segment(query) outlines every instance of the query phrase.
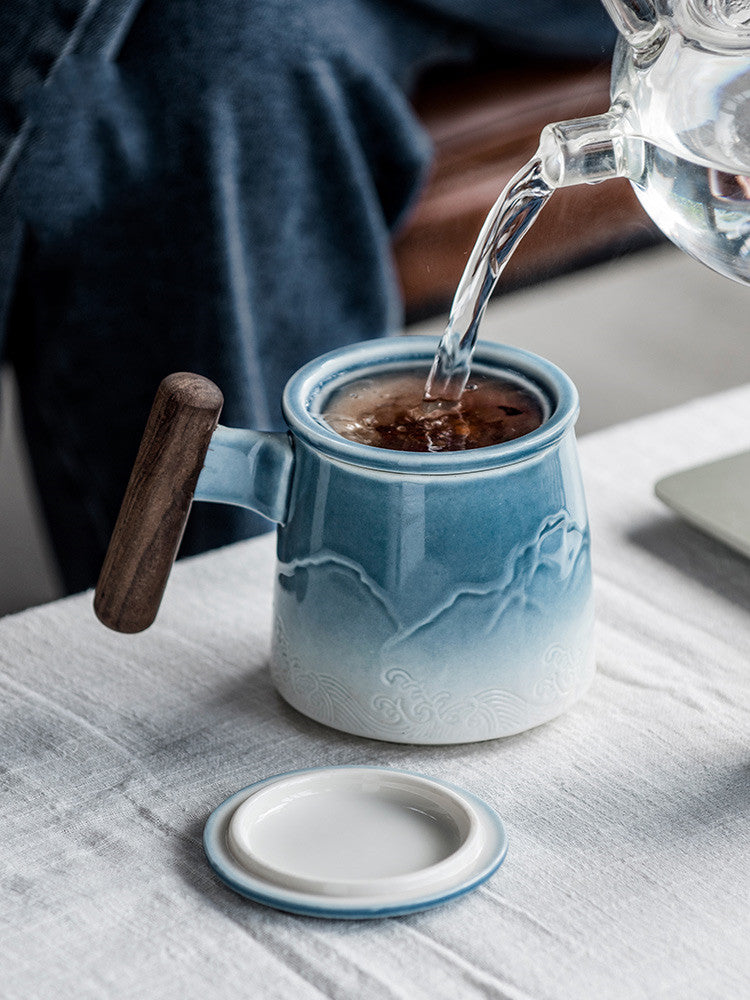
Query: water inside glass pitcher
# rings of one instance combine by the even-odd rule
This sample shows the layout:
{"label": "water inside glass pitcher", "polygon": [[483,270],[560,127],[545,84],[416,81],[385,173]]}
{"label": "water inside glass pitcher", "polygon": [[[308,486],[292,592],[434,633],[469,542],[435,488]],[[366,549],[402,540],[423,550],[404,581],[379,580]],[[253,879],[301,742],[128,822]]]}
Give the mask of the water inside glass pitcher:
{"label": "water inside glass pitcher", "polygon": [[603,0],[621,33],[613,63],[611,92],[612,106],[607,115],[546,126],[539,146],[545,175],[552,188],[617,176],[628,176],[645,210],[665,234],[684,251],[728,277],[750,284],[750,2],[746,0]]}

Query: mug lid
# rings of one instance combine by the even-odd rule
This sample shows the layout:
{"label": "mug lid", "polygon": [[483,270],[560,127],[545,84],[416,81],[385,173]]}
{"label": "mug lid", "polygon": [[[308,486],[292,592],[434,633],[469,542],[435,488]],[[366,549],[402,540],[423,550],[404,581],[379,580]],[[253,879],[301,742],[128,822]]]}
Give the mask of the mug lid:
{"label": "mug lid", "polygon": [[369,766],[315,768],[269,777],[235,793],[214,810],[206,823],[203,841],[207,860],[221,880],[240,895],[280,910],[318,917],[361,919],[399,915],[430,908],[468,892],[489,878],[506,857],[507,837],[501,819],[485,802],[468,792],[440,780],[405,771]]}

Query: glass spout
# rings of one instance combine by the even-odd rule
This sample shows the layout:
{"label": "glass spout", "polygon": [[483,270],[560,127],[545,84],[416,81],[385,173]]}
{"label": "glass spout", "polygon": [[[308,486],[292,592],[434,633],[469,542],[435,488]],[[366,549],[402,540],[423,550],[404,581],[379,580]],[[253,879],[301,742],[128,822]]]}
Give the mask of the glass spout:
{"label": "glass spout", "polygon": [[613,108],[604,114],[570,121],[549,124],[542,130],[538,153],[542,166],[542,173],[548,185],[552,188],[565,187],[583,183],[594,183],[615,177],[629,175],[622,129],[622,112],[617,108]]}
{"label": "glass spout", "polygon": [[648,59],[659,51],[668,34],[667,29],[660,23],[653,0],[602,0],[603,5],[612,19],[619,33],[636,51],[641,59]]}

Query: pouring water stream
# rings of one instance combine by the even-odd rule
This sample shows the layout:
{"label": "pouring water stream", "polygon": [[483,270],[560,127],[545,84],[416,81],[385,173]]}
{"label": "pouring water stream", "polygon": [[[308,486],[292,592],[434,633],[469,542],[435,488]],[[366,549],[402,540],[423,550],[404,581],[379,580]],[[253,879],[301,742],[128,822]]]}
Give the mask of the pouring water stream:
{"label": "pouring water stream", "polygon": [[544,178],[541,159],[537,154],[511,179],[486,218],[456,291],[445,332],[442,337],[426,384],[423,408],[428,412],[435,406],[454,404],[460,399],[469,377],[472,356],[482,318],[492,292],[503,270],[522,238],[534,222],[553,191]]}

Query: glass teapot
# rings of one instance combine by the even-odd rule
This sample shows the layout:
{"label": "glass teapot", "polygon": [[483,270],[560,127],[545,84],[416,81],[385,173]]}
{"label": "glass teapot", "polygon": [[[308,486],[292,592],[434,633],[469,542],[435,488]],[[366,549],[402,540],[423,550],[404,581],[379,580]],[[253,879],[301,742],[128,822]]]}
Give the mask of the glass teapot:
{"label": "glass teapot", "polygon": [[623,175],[630,180],[641,203],[658,227],[681,249],[718,272],[739,281],[750,283],[750,0],[602,0],[620,33],[613,61],[610,110],[602,115],[548,125],[542,132],[538,154],[543,179],[551,189]]}

